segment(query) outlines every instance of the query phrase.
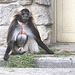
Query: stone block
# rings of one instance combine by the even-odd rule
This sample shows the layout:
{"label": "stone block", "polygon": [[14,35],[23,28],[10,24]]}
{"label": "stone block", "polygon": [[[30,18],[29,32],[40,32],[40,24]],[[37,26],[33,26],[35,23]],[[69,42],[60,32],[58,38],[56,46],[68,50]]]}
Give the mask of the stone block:
{"label": "stone block", "polygon": [[33,18],[36,25],[50,25],[51,24],[50,19],[50,14],[47,7],[45,6],[43,6],[36,4],[34,5],[33,5],[31,9],[32,11]]}
{"label": "stone block", "polygon": [[43,5],[50,5],[50,0],[35,0],[35,3]]}
{"label": "stone block", "polygon": [[8,30],[8,26],[0,26],[0,44],[1,46],[5,46],[6,44],[6,39]]}
{"label": "stone block", "polygon": [[0,3],[6,3],[15,2],[19,0],[0,0]]}
{"label": "stone block", "polygon": [[13,14],[16,9],[17,8],[21,6],[14,4],[8,4],[6,5],[0,6],[0,15],[1,13],[0,18],[0,23],[1,27],[3,25],[9,25],[10,23],[11,18]]}
{"label": "stone block", "polygon": [[31,5],[33,1],[34,0],[19,0],[19,2],[18,0],[19,4],[24,6],[27,5]]}
{"label": "stone block", "polygon": [[42,40],[43,41],[48,38],[48,32],[50,31],[46,30],[46,26],[37,26],[39,32]]}
{"label": "stone block", "polygon": [[51,46],[52,44],[52,34],[51,27],[49,26],[37,26],[37,28],[39,32],[40,36],[42,40],[47,46]]}

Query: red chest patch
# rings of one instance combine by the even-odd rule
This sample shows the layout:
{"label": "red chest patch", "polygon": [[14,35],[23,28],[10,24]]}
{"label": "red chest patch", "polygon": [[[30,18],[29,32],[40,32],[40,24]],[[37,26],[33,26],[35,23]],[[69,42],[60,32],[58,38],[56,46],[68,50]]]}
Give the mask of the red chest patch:
{"label": "red chest patch", "polygon": [[26,35],[25,31],[23,30],[23,26],[27,24],[28,23],[23,23],[18,21],[18,22],[22,27],[21,32],[20,30],[19,35]]}
{"label": "red chest patch", "polygon": [[23,35],[21,34],[26,35],[25,31],[23,31],[23,26],[21,30],[19,33],[19,35]]}

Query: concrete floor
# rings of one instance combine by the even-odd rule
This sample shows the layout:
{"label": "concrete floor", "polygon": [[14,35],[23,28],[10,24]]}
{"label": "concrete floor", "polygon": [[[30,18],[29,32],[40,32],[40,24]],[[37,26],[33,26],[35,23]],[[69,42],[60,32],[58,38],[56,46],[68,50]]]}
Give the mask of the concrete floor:
{"label": "concrete floor", "polygon": [[0,75],[75,75],[75,69],[73,68],[0,68]]}
{"label": "concrete floor", "polygon": [[54,44],[51,48],[55,49],[66,50],[70,51],[75,52],[75,43],[58,43]]}

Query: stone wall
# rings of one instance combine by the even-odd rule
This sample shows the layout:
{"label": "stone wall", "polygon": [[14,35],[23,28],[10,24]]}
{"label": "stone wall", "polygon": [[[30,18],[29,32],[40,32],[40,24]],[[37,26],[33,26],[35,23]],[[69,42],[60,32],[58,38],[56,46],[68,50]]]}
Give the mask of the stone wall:
{"label": "stone wall", "polygon": [[37,27],[37,28],[39,31],[41,38],[44,42],[45,44],[49,46],[50,45],[52,45],[52,26],[53,22],[52,11],[52,6],[51,8],[52,4],[51,6],[52,3],[51,2],[53,1],[49,0],[0,0],[0,45],[6,46],[6,41],[7,31],[10,23],[11,17],[12,17],[15,10],[21,7],[23,7],[27,8],[31,11],[33,18],[33,20],[35,24]]}

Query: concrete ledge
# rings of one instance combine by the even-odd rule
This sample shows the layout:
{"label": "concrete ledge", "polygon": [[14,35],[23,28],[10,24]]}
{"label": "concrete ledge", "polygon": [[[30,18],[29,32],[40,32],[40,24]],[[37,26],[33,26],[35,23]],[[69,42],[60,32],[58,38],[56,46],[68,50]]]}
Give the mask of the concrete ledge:
{"label": "concrete ledge", "polygon": [[[38,66],[39,68],[43,67],[41,68],[75,68],[75,56],[61,57],[49,57],[49,54],[47,58],[45,54],[45,57],[36,58],[35,61],[35,62]],[[4,62],[3,57],[5,55],[0,55],[0,68]]]}
{"label": "concrete ledge", "polygon": [[45,57],[37,58],[36,60],[36,64],[40,67],[53,68],[75,68],[75,56],[71,56],[69,57]]}

